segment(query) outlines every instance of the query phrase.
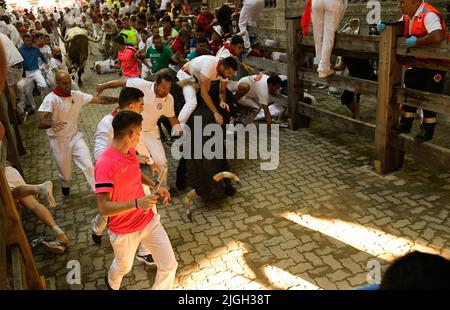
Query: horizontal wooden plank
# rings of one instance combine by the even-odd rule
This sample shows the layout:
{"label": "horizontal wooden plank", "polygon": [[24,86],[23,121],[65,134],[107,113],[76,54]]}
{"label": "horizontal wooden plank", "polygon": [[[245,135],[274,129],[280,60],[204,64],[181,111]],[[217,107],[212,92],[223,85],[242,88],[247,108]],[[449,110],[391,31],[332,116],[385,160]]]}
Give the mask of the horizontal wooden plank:
{"label": "horizontal wooden plank", "polygon": [[287,75],[287,64],[271,60],[258,57],[243,57],[243,62],[258,69],[263,69],[264,71],[268,71],[283,75]]}
{"label": "horizontal wooden plank", "polygon": [[426,46],[417,47],[406,49],[403,45],[405,38],[398,38],[396,44],[396,54],[402,56],[417,57],[421,57],[440,60],[445,61],[450,60],[450,45],[448,40],[444,40],[441,44],[434,44]]}
{"label": "horizontal wooden plank", "polygon": [[375,134],[375,125],[366,123],[359,121],[353,119],[333,112],[331,112],[303,102],[298,102],[298,113],[311,118],[311,119],[316,120],[322,121],[342,130],[354,133],[374,140]]}
{"label": "horizontal wooden plank", "polygon": [[[354,53],[363,53],[369,55],[377,55],[379,51],[379,37],[377,36],[356,35],[337,33],[335,37],[335,43],[334,48],[335,50],[350,51]],[[302,38],[302,44],[308,46],[315,47],[313,35],[309,35]]]}
{"label": "horizontal wooden plank", "polygon": [[400,63],[404,65],[416,67],[429,69],[433,70],[450,71],[450,62],[442,61],[443,60],[423,59],[419,59],[409,56],[404,56],[398,55],[397,58]]}
{"label": "horizontal wooden plank", "polygon": [[304,68],[300,68],[299,78],[312,83],[317,83],[321,84],[335,87],[341,89],[372,96],[377,96],[377,91],[378,83],[374,81],[366,80],[352,77],[348,76],[342,76],[336,74],[326,79],[319,78],[317,72],[314,70]]}
{"label": "horizontal wooden plank", "polygon": [[405,88],[395,87],[397,102],[401,104],[406,104],[411,106],[418,107],[428,110],[449,115],[450,115],[450,96],[432,93]]}
{"label": "horizontal wooden plank", "polygon": [[417,143],[413,137],[405,134],[399,135],[393,135],[390,140],[392,146],[414,156],[439,165],[447,169],[450,167],[450,149],[445,148],[428,142],[422,143]]}

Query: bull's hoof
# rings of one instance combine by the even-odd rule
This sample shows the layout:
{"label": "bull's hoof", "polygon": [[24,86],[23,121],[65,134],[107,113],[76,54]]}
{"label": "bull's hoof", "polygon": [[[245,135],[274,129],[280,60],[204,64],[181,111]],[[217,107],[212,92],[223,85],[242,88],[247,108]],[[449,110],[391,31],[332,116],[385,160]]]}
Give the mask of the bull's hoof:
{"label": "bull's hoof", "polygon": [[192,213],[189,211],[186,212],[187,217],[191,223],[193,222]]}

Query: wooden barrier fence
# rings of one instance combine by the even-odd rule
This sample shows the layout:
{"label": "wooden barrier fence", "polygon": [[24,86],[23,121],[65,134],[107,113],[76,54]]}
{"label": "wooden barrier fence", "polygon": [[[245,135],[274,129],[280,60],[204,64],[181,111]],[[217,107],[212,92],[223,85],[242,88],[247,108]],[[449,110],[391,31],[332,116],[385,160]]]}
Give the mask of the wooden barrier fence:
{"label": "wooden barrier fence", "polygon": [[[335,75],[325,79],[319,79],[316,71],[304,67],[305,56],[314,56],[314,40],[312,36],[301,37],[300,17],[286,19],[288,42],[287,52],[288,64],[255,57],[247,57],[244,61],[249,65],[288,76],[289,123],[292,129],[308,127],[310,119],[327,122],[338,128],[359,134],[375,140],[375,155],[374,168],[378,173],[383,174],[398,170],[402,165],[405,152],[428,160],[448,168],[450,164],[450,150],[436,145],[430,142],[418,143],[411,136],[404,134],[396,135],[391,133],[392,126],[399,120],[400,105],[406,104],[450,116],[450,97],[402,87],[402,66],[407,65],[435,70],[450,71],[450,45],[447,40],[441,44],[424,47],[407,49],[403,47],[403,22],[389,23],[380,36],[372,36],[337,34],[333,51],[335,55],[378,60],[378,82],[345,76]],[[303,102],[303,84],[305,82],[325,84],[341,89],[372,96],[377,98],[376,124],[369,124],[316,107]],[[266,31],[262,29],[251,28],[256,34]]]}

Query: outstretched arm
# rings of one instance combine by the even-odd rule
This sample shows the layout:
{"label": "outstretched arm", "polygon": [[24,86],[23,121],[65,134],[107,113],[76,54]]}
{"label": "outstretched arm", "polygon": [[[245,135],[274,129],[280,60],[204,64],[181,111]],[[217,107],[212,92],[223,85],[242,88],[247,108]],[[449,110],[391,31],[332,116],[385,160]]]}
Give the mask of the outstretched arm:
{"label": "outstretched arm", "polygon": [[100,95],[100,93],[107,89],[113,89],[122,87],[126,87],[126,81],[124,80],[114,80],[109,82],[98,84],[96,86],[97,95]]}
{"label": "outstretched arm", "polygon": [[118,103],[118,98],[114,97],[104,96],[94,96],[90,103],[93,104],[113,104]]}

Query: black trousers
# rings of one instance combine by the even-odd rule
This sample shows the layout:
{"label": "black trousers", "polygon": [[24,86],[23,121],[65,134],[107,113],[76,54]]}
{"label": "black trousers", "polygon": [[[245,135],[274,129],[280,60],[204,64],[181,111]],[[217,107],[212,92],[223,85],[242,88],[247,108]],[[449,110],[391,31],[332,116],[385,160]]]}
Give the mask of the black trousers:
{"label": "black trousers", "polygon": [[[436,70],[432,70],[419,68],[413,68],[406,71],[405,78],[405,86],[408,88],[440,94],[443,90],[445,81],[446,72]],[[432,111],[427,110],[423,110],[424,114],[424,119],[431,118],[435,118],[437,113]],[[404,105],[403,111],[407,113],[416,113],[417,108],[412,106]]]}

